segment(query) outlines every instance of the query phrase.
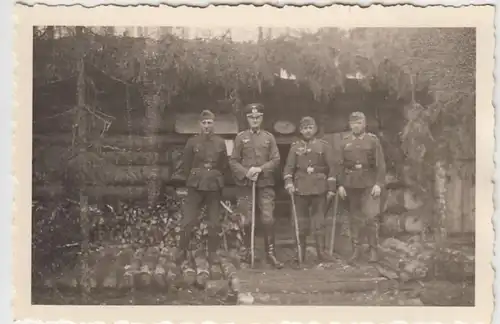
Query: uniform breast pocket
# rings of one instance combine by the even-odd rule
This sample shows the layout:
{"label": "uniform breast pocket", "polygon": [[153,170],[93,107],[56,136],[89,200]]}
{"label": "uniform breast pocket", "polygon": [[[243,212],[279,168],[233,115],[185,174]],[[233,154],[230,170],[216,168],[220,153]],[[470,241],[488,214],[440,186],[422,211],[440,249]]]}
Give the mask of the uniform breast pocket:
{"label": "uniform breast pocket", "polygon": [[266,141],[261,142],[259,146],[260,146],[260,148],[264,151],[268,151],[270,147],[270,141],[266,140]]}
{"label": "uniform breast pocket", "polygon": [[222,161],[227,158],[227,154],[226,153],[225,148],[219,148],[215,151],[214,160],[221,161]]}
{"label": "uniform breast pocket", "polygon": [[249,141],[243,141],[242,144],[242,151],[246,153],[248,153],[252,151],[253,150],[252,143]]}
{"label": "uniform breast pocket", "polygon": [[359,160],[360,155],[361,157],[360,150],[360,149],[351,144],[350,146],[349,144],[344,147],[344,159],[348,161],[354,161]]}
{"label": "uniform breast pocket", "polygon": [[267,158],[268,158],[270,151],[271,146],[271,142],[268,140],[264,141],[260,144],[260,151],[263,153],[261,154]]}
{"label": "uniform breast pocket", "polygon": [[309,160],[308,156],[301,154],[302,155],[297,155],[297,162],[298,166],[302,167],[306,167],[310,165],[311,163],[310,158]]}

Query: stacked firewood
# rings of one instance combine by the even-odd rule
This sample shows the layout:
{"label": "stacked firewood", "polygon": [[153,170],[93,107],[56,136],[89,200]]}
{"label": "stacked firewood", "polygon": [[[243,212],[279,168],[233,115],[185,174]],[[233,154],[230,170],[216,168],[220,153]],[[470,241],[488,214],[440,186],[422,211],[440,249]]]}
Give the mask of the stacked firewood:
{"label": "stacked firewood", "polygon": [[[113,245],[130,246],[139,249],[159,249],[171,255],[178,245],[181,230],[180,223],[182,216],[181,206],[183,202],[183,196],[170,193],[163,198],[159,204],[153,206],[134,202],[128,203],[120,201],[115,204],[90,205],[89,216],[91,221],[90,240],[93,249],[98,250],[105,246]],[[75,256],[80,251],[81,233],[78,218],[80,210],[77,202],[67,199],[56,202],[33,201],[33,253],[35,260],[41,265],[58,265],[48,267],[55,270],[63,265],[73,265],[76,261]],[[241,239],[239,220],[234,218],[228,210],[232,210],[231,202],[223,202],[227,208],[221,208],[222,227],[220,233],[221,251],[226,252],[228,238]],[[207,226],[204,216],[206,212],[203,208],[200,214],[200,220],[194,229],[191,247],[193,254],[199,256],[204,254],[206,250]],[[131,264],[131,270],[136,268]],[[241,242],[237,241],[236,246]]]}

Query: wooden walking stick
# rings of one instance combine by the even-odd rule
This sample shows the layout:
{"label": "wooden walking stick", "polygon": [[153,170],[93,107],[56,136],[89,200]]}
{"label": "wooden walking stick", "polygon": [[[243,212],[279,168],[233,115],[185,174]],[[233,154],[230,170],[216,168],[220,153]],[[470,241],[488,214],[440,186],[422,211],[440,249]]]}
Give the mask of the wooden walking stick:
{"label": "wooden walking stick", "polygon": [[255,248],[254,243],[255,245],[254,239],[255,241],[255,221],[256,215],[255,217],[256,211],[255,205],[256,197],[256,181],[252,181],[252,205],[251,234],[251,268],[254,268],[254,264],[255,254],[254,252]]}
{"label": "wooden walking stick", "polygon": [[331,234],[330,238],[329,253],[331,255],[333,255],[334,249],[335,240],[336,228],[337,215],[338,209],[339,200],[339,196],[338,192],[335,196],[333,209],[332,224]]}
{"label": "wooden walking stick", "polygon": [[291,195],[290,193],[292,205],[292,212],[294,221],[295,229],[296,243],[297,241],[298,257],[299,265],[303,264],[302,263],[302,256],[301,245],[299,236],[298,217],[297,215],[295,202],[293,192]]}

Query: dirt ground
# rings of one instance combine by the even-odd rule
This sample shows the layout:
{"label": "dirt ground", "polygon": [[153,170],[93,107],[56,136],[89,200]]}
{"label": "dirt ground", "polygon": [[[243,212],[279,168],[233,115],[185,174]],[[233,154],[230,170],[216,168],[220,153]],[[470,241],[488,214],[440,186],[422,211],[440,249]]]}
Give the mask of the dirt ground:
{"label": "dirt ground", "polygon": [[367,278],[353,278],[338,276],[330,269],[317,270],[313,269],[304,270],[286,269],[281,271],[272,269],[242,270],[238,272],[242,287],[239,299],[233,300],[228,296],[227,286],[224,281],[210,281],[206,290],[202,291],[195,288],[169,291],[145,290],[126,291],[109,289],[96,291],[86,298],[77,292],[69,290],[40,289],[33,291],[33,299],[38,304],[75,304],[114,305],[230,305],[240,304],[271,305],[347,305],[422,305],[415,290],[399,290],[396,284],[385,279]]}

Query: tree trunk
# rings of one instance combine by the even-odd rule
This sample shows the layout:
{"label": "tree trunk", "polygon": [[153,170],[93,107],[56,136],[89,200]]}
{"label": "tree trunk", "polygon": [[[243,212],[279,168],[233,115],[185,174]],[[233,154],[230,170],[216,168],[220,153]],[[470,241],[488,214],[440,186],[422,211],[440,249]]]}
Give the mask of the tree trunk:
{"label": "tree trunk", "polygon": [[[77,149],[79,149],[81,154],[83,153],[85,140],[87,133],[87,128],[85,106],[85,97],[86,91],[85,78],[83,44],[83,27],[79,26],[76,29],[76,35],[80,42],[80,57],[77,64],[77,102],[78,108],[76,116],[77,119],[75,124],[77,125],[78,144]],[[89,268],[88,264],[89,248],[89,233],[88,198],[84,190],[85,186],[83,180],[78,185],[80,208],[80,223],[82,234],[81,256],[80,260],[81,272],[80,285],[83,293],[85,297],[90,291]],[[83,170],[81,170],[82,175],[79,176],[80,181],[84,179]]]}
{"label": "tree trunk", "polygon": [[[155,144],[156,136],[153,136],[156,132],[159,126],[160,120],[161,122],[160,105],[163,103],[159,94],[153,94],[149,93],[147,101],[147,110],[146,114],[147,121],[147,132],[151,147]],[[160,189],[161,185],[159,177],[159,167],[157,163],[153,163],[154,169],[150,174],[148,181],[148,203],[150,207],[154,206],[158,200],[160,193]]]}
{"label": "tree trunk", "polygon": [[446,205],[446,179],[447,174],[445,166],[443,161],[439,160],[435,163],[434,169],[434,173],[435,179],[434,186],[436,202],[436,214],[437,218],[435,224],[436,236],[437,242],[443,242],[447,238],[446,221],[447,206]]}

